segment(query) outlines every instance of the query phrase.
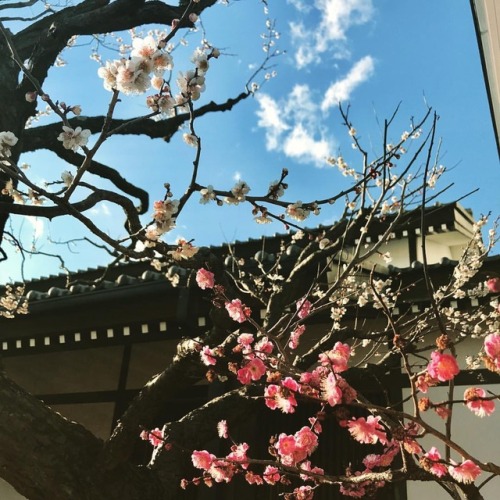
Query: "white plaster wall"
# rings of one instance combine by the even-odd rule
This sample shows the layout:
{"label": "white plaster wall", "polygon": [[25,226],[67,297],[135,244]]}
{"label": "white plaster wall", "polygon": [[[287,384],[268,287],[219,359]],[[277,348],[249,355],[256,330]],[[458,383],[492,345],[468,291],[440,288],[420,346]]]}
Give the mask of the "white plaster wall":
{"label": "white plaster wall", "polygon": [[24,497],[18,493],[7,483],[4,480],[0,479],[0,499],[5,500],[22,500],[26,498],[27,497]]}
{"label": "white plaster wall", "polygon": [[[451,259],[453,258],[452,254],[448,245],[442,244],[432,240],[430,237],[425,238],[427,262],[430,264],[439,263],[441,259],[445,257]],[[421,246],[421,237],[417,237],[417,260],[423,263],[423,256]]]}
{"label": "white plaster wall", "polygon": [[[500,463],[500,442],[498,436],[500,425],[500,404],[496,402],[496,412],[489,417],[479,418],[463,405],[455,405],[453,414],[452,439],[474,456],[484,462],[491,461],[495,463]],[[411,481],[407,483],[408,500],[422,500],[422,498],[432,498],[432,500],[450,500],[450,496],[436,483]],[[485,500],[500,499],[500,478],[497,477],[485,485],[481,492]],[[437,387],[429,390],[426,396],[436,403],[447,399],[447,387]],[[437,427],[439,431],[444,432],[444,421],[431,410],[424,414],[425,421]],[[436,446],[443,457],[445,452],[444,446],[431,436],[423,438],[420,442],[426,451],[432,446]],[[462,398],[464,391],[468,386],[457,386],[455,390],[455,399]],[[488,389],[497,394],[500,392],[500,384],[479,386]],[[487,478],[489,474],[482,472],[475,484],[479,484]],[[409,414],[413,412],[412,404],[408,401],[405,405],[405,409]],[[451,458],[459,463],[462,458],[453,452]],[[404,397],[409,396],[409,390],[404,390]]]}
{"label": "white plaster wall", "polygon": [[397,239],[389,240],[387,244],[382,246],[380,249],[381,253],[390,252],[392,260],[390,264],[397,267],[403,268],[407,267],[411,265],[409,258],[408,243],[408,239],[404,239],[398,240]]}

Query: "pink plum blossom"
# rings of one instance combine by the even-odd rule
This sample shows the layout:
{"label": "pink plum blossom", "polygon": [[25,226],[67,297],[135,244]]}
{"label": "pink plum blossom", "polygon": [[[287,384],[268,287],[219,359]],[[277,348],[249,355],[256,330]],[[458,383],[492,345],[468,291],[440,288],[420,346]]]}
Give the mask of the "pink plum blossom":
{"label": "pink plum blossom", "polygon": [[393,461],[395,456],[399,454],[401,448],[397,444],[390,444],[385,450],[384,454],[369,454],[363,459],[363,463],[367,469],[371,470],[377,467],[388,467]]}
{"label": "pink plum blossom", "polygon": [[248,484],[262,485],[264,483],[264,479],[259,474],[255,474],[255,473],[251,471],[247,471],[245,474],[245,480],[246,480]]}
{"label": "pink plum blossom", "polygon": [[230,302],[226,302],[225,307],[230,317],[235,321],[239,323],[245,322],[251,314],[251,310],[243,304],[240,299],[234,299]]}
{"label": "pink plum blossom", "polygon": [[486,336],[484,342],[484,348],[487,355],[492,361],[495,365],[498,370],[500,370],[500,334],[493,333]]}
{"label": "pink plum blossom", "polygon": [[218,436],[221,438],[227,439],[229,437],[227,421],[226,420],[222,420],[218,422],[217,427]]}
{"label": "pink plum blossom", "polygon": [[242,443],[237,445],[236,444],[231,447],[231,453],[227,454],[226,460],[238,462],[243,469],[247,469],[249,464],[248,463],[248,458],[246,454],[247,450],[249,449],[249,445],[246,443]]}
{"label": "pink plum blossom", "polygon": [[297,402],[294,395],[294,392],[283,388],[274,384],[269,384],[265,389],[264,393],[266,406],[272,409],[280,409],[284,413],[294,413]]}
{"label": "pink plum blossom", "polygon": [[431,462],[436,462],[431,465],[429,471],[438,477],[441,477],[447,474],[448,470],[447,471],[447,466],[443,463],[439,463],[441,456],[437,448],[433,447],[423,456],[428,458]]}
{"label": "pink plum blossom", "polygon": [[329,351],[325,353],[321,353],[319,356],[320,363],[324,366],[331,366],[336,373],[340,373],[348,369],[348,362],[350,355],[350,346],[337,341],[333,348]]}
{"label": "pink plum blossom", "polygon": [[243,384],[248,384],[252,381],[257,381],[264,375],[266,371],[266,367],[262,360],[258,358],[253,358],[244,366],[238,370],[237,375],[237,379]]}
{"label": "pink plum blossom", "polygon": [[225,482],[227,483],[230,482],[236,470],[236,466],[228,462],[221,460],[214,460],[211,465],[207,472],[211,475],[210,476],[218,483]]}
{"label": "pink plum blossom", "polygon": [[296,432],[295,435],[286,435],[285,433],[281,433],[275,446],[281,461],[285,465],[293,466],[307,458],[310,454],[314,452],[318,442],[316,434],[307,427],[303,427],[300,431]]}
{"label": "pink plum blossom", "polygon": [[254,337],[252,334],[248,333],[243,333],[238,336],[237,340],[238,344],[244,347],[250,347],[251,345],[254,341]]}
{"label": "pink plum blossom", "polygon": [[140,435],[141,439],[149,441],[154,447],[162,446],[164,443],[164,435],[163,430],[159,429],[160,428],[156,428],[150,431],[146,430],[142,431]]}
{"label": "pink plum blossom", "polygon": [[312,454],[318,445],[318,437],[309,427],[305,426],[295,433],[295,439],[297,448],[304,449],[308,456]]}
{"label": "pink plum blossom", "polygon": [[271,485],[273,485],[279,482],[281,478],[281,476],[277,467],[269,465],[267,465],[263,473],[263,478],[265,482]]}
{"label": "pink plum blossom", "polygon": [[214,280],[214,274],[211,272],[201,267],[197,272],[196,277],[196,281],[199,287],[204,290],[213,288],[215,283]]}
{"label": "pink plum blossom", "polygon": [[500,278],[498,277],[494,277],[496,278],[491,278],[487,280],[487,287],[491,293],[500,293]]}
{"label": "pink plum blossom", "polygon": [[437,405],[433,407],[433,408],[437,415],[444,420],[446,420],[450,415],[451,414],[450,409],[443,405]]}
{"label": "pink plum blossom", "polygon": [[298,313],[297,313],[299,318],[302,319],[306,318],[310,313],[311,308],[312,306],[311,302],[306,299],[307,298],[302,298],[296,302],[296,306]]}
{"label": "pink plum blossom", "polygon": [[294,462],[293,457],[297,447],[294,435],[286,435],[285,433],[281,433],[278,438],[278,440],[275,445],[276,449],[282,460],[284,464],[290,465]]}
{"label": "pink plum blossom", "polygon": [[480,475],[481,469],[475,464],[470,460],[465,460],[459,465],[450,465],[448,468],[450,475],[457,481],[468,484],[474,482],[476,478]]}
{"label": "pink plum blossom", "polygon": [[334,406],[342,402],[342,390],[338,387],[337,383],[337,379],[333,373],[329,373],[329,375],[323,380],[322,385],[322,395],[323,399],[327,401],[330,406]]}
{"label": "pink plum blossom", "polygon": [[[364,481],[357,483],[348,483],[348,482],[340,484],[340,492],[342,495],[354,498],[365,498],[366,494],[365,486],[367,486],[371,483],[368,481]],[[354,475],[359,475],[360,473],[359,471]]]}
{"label": "pink plum blossom", "polygon": [[312,500],[314,496],[314,491],[311,486],[301,486],[299,487],[294,489],[293,492],[294,497],[292,497],[296,500]]}
{"label": "pink plum blossom", "polygon": [[214,356],[214,351],[207,346],[204,346],[201,351],[200,353],[200,357],[201,357],[203,363],[208,366],[217,364],[216,363],[216,359]]}
{"label": "pink plum blossom", "polygon": [[485,390],[481,388],[468,388],[464,394],[464,398],[466,402],[466,406],[474,413],[481,418],[486,416],[490,416],[494,412],[495,408],[495,404],[493,400],[488,400],[482,399],[488,396]]}
{"label": "pink plum blossom", "polygon": [[282,386],[288,389],[296,392],[299,391],[300,386],[299,385],[293,378],[289,377],[285,377],[282,382]]}
{"label": "pink plum blossom", "polygon": [[194,467],[205,470],[208,470],[211,466],[216,457],[205,450],[200,451],[194,450],[191,457]]}
{"label": "pink plum blossom", "polygon": [[[308,460],[304,461],[299,466],[302,471],[310,472],[314,474],[323,475],[324,475],[324,469],[317,467],[312,467],[311,462]],[[303,481],[314,480],[311,475],[305,474],[300,474],[300,477]]]}
{"label": "pink plum blossom", "polygon": [[430,376],[442,382],[452,380],[460,371],[455,357],[450,354],[444,354],[438,351],[431,352],[431,361],[426,368]]}
{"label": "pink plum blossom", "polygon": [[383,444],[387,443],[387,437],[383,427],[379,423],[381,417],[371,415],[366,418],[362,417],[356,419],[354,418],[347,423],[349,432],[354,439],[361,443],[368,444],[375,444],[379,441]]}
{"label": "pink plum blossom", "polygon": [[262,359],[264,359],[266,354],[270,354],[273,352],[274,346],[272,342],[267,338],[269,337],[264,337],[261,339],[255,344],[254,349],[258,355],[261,355]]}
{"label": "pink plum blossom", "polygon": [[295,349],[298,347],[300,338],[301,336],[304,332],[307,326],[303,325],[299,325],[292,331],[290,335],[290,339],[288,345],[290,349]]}

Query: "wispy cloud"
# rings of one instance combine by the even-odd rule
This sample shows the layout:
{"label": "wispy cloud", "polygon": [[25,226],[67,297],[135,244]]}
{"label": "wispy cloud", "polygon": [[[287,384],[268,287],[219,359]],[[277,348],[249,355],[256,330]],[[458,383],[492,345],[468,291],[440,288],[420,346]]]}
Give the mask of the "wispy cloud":
{"label": "wispy cloud", "polygon": [[33,229],[33,239],[39,239],[44,233],[44,224],[43,220],[38,218],[34,216],[26,216],[26,218],[31,225]]}
{"label": "wispy cloud", "polygon": [[334,106],[338,106],[339,102],[344,102],[349,100],[352,93],[358,86],[367,80],[373,75],[375,63],[371,56],[365,56],[357,62],[354,65],[344,78],[333,83],[329,87],[326,92],[323,100],[321,104],[321,110],[325,112]]}
{"label": "wispy cloud", "polygon": [[[345,58],[349,56],[349,50],[346,44],[346,33],[353,26],[365,24],[371,20],[374,12],[372,0],[314,0],[314,14],[320,16],[319,24],[312,30],[302,21],[290,23],[290,34],[293,42],[296,46],[295,60],[299,69],[313,63],[319,62],[323,53],[331,52],[334,57]],[[304,2],[295,0],[290,2],[302,15],[307,12]]]}
{"label": "wispy cloud", "polygon": [[287,0],[287,3],[291,4],[293,6],[300,12],[309,12],[312,8],[312,6],[307,3],[307,0]]}
{"label": "wispy cloud", "polygon": [[353,92],[357,87],[370,78],[374,71],[374,59],[370,56],[365,56],[353,65],[346,76],[330,84],[326,91],[320,93],[311,89],[308,84],[296,84],[288,95],[278,100],[267,94],[257,93],[256,97],[259,107],[257,111],[258,121],[258,126],[265,129],[266,145],[267,150],[281,152],[290,158],[300,163],[309,163],[318,166],[326,166],[325,159],[331,155],[336,146],[336,141],[328,131],[328,111],[339,103],[350,99]]}
{"label": "wispy cloud", "polygon": [[317,166],[325,166],[325,160],[331,153],[335,145],[333,139],[327,139],[327,135],[321,120],[321,111],[318,104],[311,97],[311,91],[307,85],[296,85],[287,97],[278,101],[266,94],[256,94],[259,107],[257,114],[259,119],[257,124],[266,130],[266,148],[271,151],[279,151],[291,158],[301,163],[311,163]]}
{"label": "wispy cloud", "polygon": [[96,216],[100,216],[99,215],[108,217],[111,216],[111,211],[107,204],[103,202],[99,203],[101,204],[95,206],[89,211],[92,215]]}

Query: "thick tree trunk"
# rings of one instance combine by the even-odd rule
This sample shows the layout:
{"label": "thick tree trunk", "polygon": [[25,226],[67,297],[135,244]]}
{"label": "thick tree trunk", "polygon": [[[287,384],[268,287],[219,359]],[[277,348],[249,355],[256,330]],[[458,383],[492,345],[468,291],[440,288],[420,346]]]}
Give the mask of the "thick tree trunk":
{"label": "thick tree trunk", "polygon": [[99,466],[99,458],[102,451],[102,442],[79,424],[70,421],[46,407],[43,403],[20,388],[2,374],[0,378],[0,475],[23,495],[32,500],[92,500],[96,499],[117,500],[159,500],[165,498],[163,489],[151,470],[127,464],[123,464],[109,472]]}

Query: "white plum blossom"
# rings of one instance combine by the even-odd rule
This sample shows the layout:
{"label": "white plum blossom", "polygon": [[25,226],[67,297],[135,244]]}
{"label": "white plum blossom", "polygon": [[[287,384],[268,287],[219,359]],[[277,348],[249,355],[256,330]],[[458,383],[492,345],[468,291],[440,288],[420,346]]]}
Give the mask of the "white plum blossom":
{"label": "white plum blossom", "polygon": [[270,183],[268,194],[269,198],[276,200],[283,196],[285,191],[283,183],[278,181],[274,181]]}
{"label": "white plum blossom", "polygon": [[14,189],[14,187],[12,179],[9,179],[5,184],[5,185],[1,192],[2,195],[11,195],[11,194]]}
{"label": "white plum blossom", "polygon": [[259,216],[254,217],[254,220],[259,224],[268,224],[272,222],[272,219],[266,214],[268,213],[263,213]]}
{"label": "white plum blossom", "polygon": [[200,190],[200,194],[201,196],[200,201],[199,199],[200,204],[206,204],[210,201],[214,200],[216,196],[213,190],[213,186],[212,185],[208,185],[207,187]]}
{"label": "white plum blossom", "polygon": [[195,135],[186,133],[183,134],[183,139],[185,143],[189,145],[189,146],[196,147],[198,146],[198,139]]}
{"label": "white plum blossom", "polygon": [[65,149],[70,149],[76,151],[79,147],[83,147],[87,144],[89,136],[91,135],[91,131],[87,129],[82,130],[82,127],[76,127],[76,129],[71,129],[73,128],[67,126],[63,126],[63,132],[60,133],[57,139],[62,142]]}
{"label": "white plum blossom", "polygon": [[250,188],[246,182],[240,179],[231,190],[231,193],[234,195],[231,197],[226,197],[225,200],[226,203],[231,204],[238,205],[240,202],[245,200],[245,196],[250,190]]}
{"label": "white plum blossom", "polygon": [[157,90],[161,90],[163,86],[165,81],[163,77],[161,76],[154,76],[151,80],[151,84],[153,88]]}
{"label": "white plum blossom", "polygon": [[250,191],[250,188],[246,182],[242,180],[241,180],[236,183],[236,184],[231,190],[232,193],[234,197],[240,201],[242,201],[245,199],[245,195]]}
{"label": "white plum blossom", "polygon": [[206,72],[208,70],[209,66],[208,57],[206,53],[203,49],[197,48],[193,54],[191,59],[193,63],[194,63],[198,70],[198,74],[202,74]]}
{"label": "white plum blossom", "polygon": [[147,60],[130,60],[122,59],[117,67],[116,80],[116,89],[126,94],[138,94],[143,93],[150,87],[151,83],[149,72],[152,69],[144,62]]}
{"label": "white plum blossom", "polygon": [[185,259],[186,260],[191,258],[198,252],[198,248],[194,246],[189,242],[181,238],[176,241],[177,247],[173,250],[169,251],[168,254],[171,255],[174,260],[181,260]]}
{"label": "white plum blossom", "polygon": [[205,89],[205,77],[199,74],[197,70],[189,70],[184,73],[180,72],[177,79],[177,84],[181,93],[181,98],[195,100],[199,99],[201,94]]}
{"label": "white plum blossom", "polygon": [[10,152],[11,147],[15,146],[18,141],[18,139],[12,132],[8,131],[0,132],[0,156],[9,157],[11,156],[11,150]]}
{"label": "white plum blossom", "polygon": [[175,219],[174,215],[178,212],[179,201],[168,198],[167,200],[154,201],[154,210],[153,217],[155,221],[157,234],[160,235],[164,233],[169,231],[175,227]]}
{"label": "white plum blossom", "polygon": [[147,106],[154,112],[159,112],[169,117],[174,115],[174,109],[176,105],[176,102],[171,96],[163,94],[158,94],[147,97],[146,102]]}
{"label": "white plum blossom", "polygon": [[167,52],[161,50],[161,43],[156,43],[152,36],[148,36],[144,39],[137,37],[133,39],[133,47],[130,58],[122,58],[118,60],[111,61],[107,61],[105,65],[98,70],[98,74],[104,81],[104,87],[108,90],[117,90],[126,94],[137,94],[144,93],[151,85],[151,73],[153,73],[154,77],[163,79],[163,75],[164,71],[173,69],[173,61],[171,55]]}
{"label": "white plum blossom", "polygon": [[298,200],[296,203],[288,205],[286,210],[286,214],[293,219],[300,221],[304,220],[309,216],[310,212],[308,209],[302,207],[302,201]]}
{"label": "white plum blossom", "polygon": [[155,54],[159,51],[157,44],[152,36],[147,36],[143,39],[139,37],[133,38],[132,45],[133,49],[131,52],[131,57],[141,58],[148,59],[152,59]]}
{"label": "white plum blossom", "polygon": [[66,186],[67,187],[69,187],[71,184],[74,178],[71,172],[67,171],[63,171],[61,174],[61,179]]}

